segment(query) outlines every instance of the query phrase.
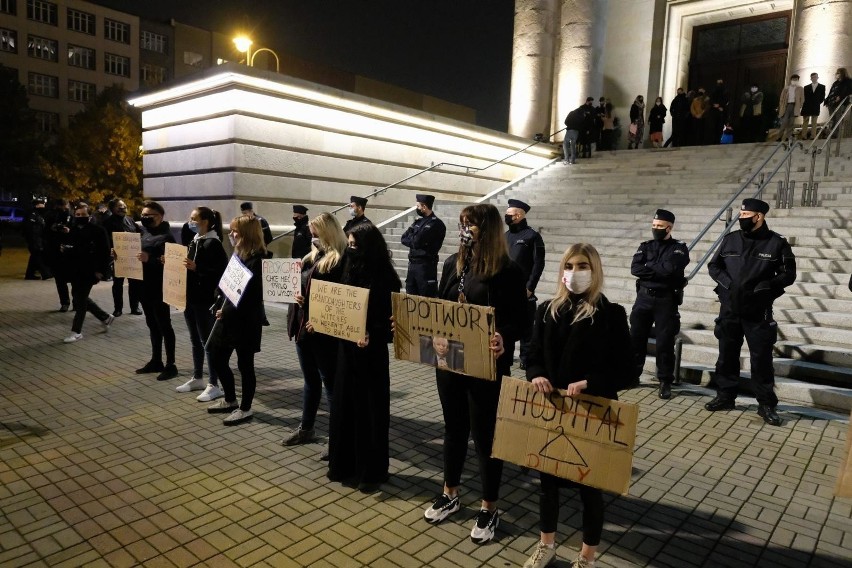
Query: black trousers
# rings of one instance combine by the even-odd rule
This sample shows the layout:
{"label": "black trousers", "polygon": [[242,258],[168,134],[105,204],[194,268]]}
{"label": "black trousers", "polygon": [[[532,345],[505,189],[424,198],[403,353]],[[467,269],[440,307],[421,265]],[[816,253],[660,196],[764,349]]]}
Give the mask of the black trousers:
{"label": "black trousers", "polygon": [[211,344],[210,361],[217,374],[225,395],[225,401],[230,402],[236,401],[235,377],[229,362],[232,354],[236,349],[237,355],[237,364],[241,375],[242,393],[240,408],[244,411],[250,411],[256,389],[256,374],[254,364],[255,352],[253,348],[238,348]]}
{"label": "black trousers", "polygon": [[601,490],[576,483],[540,472],[540,497],[539,501],[540,517],[540,532],[545,533],[556,533],[560,503],[559,490],[561,486],[578,488],[583,505],[583,543],[590,546],[596,546],[600,543],[604,519],[604,504]]}
{"label": "black trousers", "polygon": [[[519,340],[519,358],[522,364],[527,365],[530,348],[530,343],[532,332],[532,325],[530,325],[526,335]],[[537,299],[533,296],[527,300],[527,321],[531,323],[534,321],[537,307]]]}
{"label": "black trousers", "polygon": [[671,293],[661,296],[650,296],[640,288],[630,315],[630,330],[636,373],[634,378],[638,378],[642,373],[647,353],[647,344],[652,324],[655,328],[657,377],[660,382],[672,383],[674,379],[674,351],[675,339],[680,330],[680,318],[677,302]]}
{"label": "black trousers", "polygon": [[718,394],[732,400],[736,397],[740,378],[740,356],[744,338],[748,344],[750,355],[751,379],[756,397],[759,403],[773,407],[777,405],[778,400],[774,390],[774,372],[772,350],[777,338],[777,322],[773,319],[771,307],[754,317],[744,317],[740,314],[733,313],[728,305],[722,304],[715,326],[714,333],[719,342],[719,354],[716,365],[716,382]]}
{"label": "black trousers", "polygon": [[76,280],[72,282],[72,292],[74,315],[72,326],[72,331],[76,333],[81,333],[82,327],[87,311],[92,313],[99,321],[105,321],[110,316],[96,304],[89,296],[95,282],[87,280]]}
{"label": "black trousers", "polygon": [[30,279],[35,278],[35,274],[37,271],[43,280],[52,276],[51,270],[47,267],[42,250],[30,249],[30,254],[25,274],[25,277]]}
{"label": "black trousers", "polygon": [[[138,309],[141,300],[142,290],[142,281],[134,279],[128,278],[128,287],[129,303],[132,311]],[[122,311],[124,306],[123,297],[124,282],[126,278],[120,277],[113,277],[112,290],[115,311]]]}
{"label": "black trousers", "polygon": [[406,285],[406,293],[416,295],[427,297],[436,297],[438,284],[437,277],[437,264],[430,262],[409,262],[405,285]]}
{"label": "black trousers", "polygon": [[62,270],[54,271],[54,280],[61,306],[71,306],[71,297],[69,291],[69,287],[70,281]]}
{"label": "black trousers", "polygon": [[159,298],[142,298],[142,306],[149,331],[152,352],[151,362],[163,362],[162,351],[164,342],[165,344],[167,365],[174,364],[175,360],[175,346],[176,340],[170,317],[170,307]]}
{"label": "black trousers", "polygon": [[672,118],[672,132],[670,140],[673,147],[681,147],[686,145],[686,127],[687,119],[683,118]]}
{"label": "black trousers", "polygon": [[[501,380],[489,381],[446,371],[436,370],[438,392],[442,407],[445,426],[444,445],[444,482],[449,487],[456,487],[460,485],[463,468],[468,446],[468,439],[472,433],[479,467],[479,472],[483,490],[483,499],[487,501],[498,501],[504,462],[490,457],[494,435]],[[503,372],[498,368],[498,377],[509,373],[507,368]]]}

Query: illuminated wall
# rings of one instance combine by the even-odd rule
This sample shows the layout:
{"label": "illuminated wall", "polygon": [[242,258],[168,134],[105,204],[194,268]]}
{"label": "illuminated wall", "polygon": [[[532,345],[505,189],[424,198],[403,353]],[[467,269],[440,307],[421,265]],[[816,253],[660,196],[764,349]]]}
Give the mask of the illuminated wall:
{"label": "illuminated wall", "polygon": [[[130,100],[142,110],[145,196],[165,203],[170,219],[183,219],[196,204],[218,207],[226,218],[236,213],[240,201],[253,200],[257,211],[275,224],[286,224],[291,218],[291,204],[306,204],[311,216],[347,203],[350,195],[365,195],[435,163],[448,162],[481,168],[526,146],[530,141],[293,78],[231,63],[207,70],[174,86]],[[376,223],[414,205],[415,192],[435,193],[439,200],[471,201],[551,160],[550,148],[538,147],[481,172],[466,172],[464,168],[445,167],[440,171],[427,173],[370,200],[366,214]]]}

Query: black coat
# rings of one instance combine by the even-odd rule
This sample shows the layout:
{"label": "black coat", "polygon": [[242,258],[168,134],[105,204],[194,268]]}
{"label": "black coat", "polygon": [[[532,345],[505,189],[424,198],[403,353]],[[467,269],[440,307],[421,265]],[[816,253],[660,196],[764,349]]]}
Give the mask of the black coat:
{"label": "black coat", "polygon": [[672,100],[669,106],[670,113],[673,119],[674,120],[685,119],[690,116],[690,102],[685,93],[677,94]]}
{"label": "black coat", "polygon": [[196,270],[187,270],[187,304],[205,307],[210,307],[216,299],[217,288],[229,260],[221,241],[215,237],[205,237],[192,240],[188,246],[187,257],[196,263]]}
{"label": "black coat", "polygon": [[96,273],[106,276],[109,272],[110,258],[110,249],[107,235],[103,228],[94,223],[90,222],[83,226],[72,226],[67,242],[63,246],[61,254],[66,273],[71,280],[90,283],[94,283],[99,280]]}
{"label": "black coat", "polygon": [[262,265],[263,255],[258,253],[243,261],[244,265],[254,274],[246,286],[238,306],[234,306],[226,297],[222,296],[222,315],[211,332],[209,340],[212,347],[221,348],[250,349],[258,353],[261,349],[262,328],[266,317],[263,301],[262,278]]}
{"label": "black coat", "polygon": [[114,246],[112,233],[119,232],[139,233],[140,229],[130,216],[124,215],[120,216],[116,215],[111,215],[104,220],[102,226],[107,232],[109,239],[110,247]]}
{"label": "black coat", "polygon": [[818,116],[821,110],[821,106],[825,99],[826,92],[825,85],[818,83],[815,90],[812,83],[808,83],[804,88],[804,101],[801,113],[802,116]]}
{"label": "black coat", "polygon": [[587,380],[588,386],[582,393],[617,400],[617,392],[627,387],[633,374],[631,345],[625,309],[620,305],[609,302],[605,296],[601,296],[595,316],[572,324],[573,310],[562,310],[555,321],[550,314],[550,301],[545,302],[537,309],[526,369],[527,379],[531,380],[537,377],[547,378],[555,389],[564,389],[573,382]]}
{"label": "black coat", "polygon": [[689,263],[689,251],[687,245],[682,241],[678,241],[670,238],[663,240],[651,240],[641,243],[631,262],[631,274],[638,279],[643,287],[664,291],[682,290],[685,284],[684,275],[684,269]]}
{"label": "black coat", "polygon": [[649,115],[650,132],[661,132],[664,124],[667,111],[667,109],[664,104],[658,105],[654,104],[651,108]]}
{"label": "black coat", "polygon": [[160,259],[165,253],[165,243],[176,243],[168,222],[162,221],[157,227],[148,229],[143,227],[141,231],[141,250],[148,254],[148,261],[142,263],[143,269],[143,296],[152,301],[162,301],[163,293],[163,277],[164,267]]}
{"label": "black coat", "polygon": [[291,251],[291,257],[301,259],[309,253],[311,249],[312,236],[310,230],[309,225],[306,221],[304,224],[295,227]]}
{"label": "black coat", "polygon": [[364,214],[362,216],[349,219],[345,224],[343,228],[344,232],[348,235],[349,232],[357,226],[364,223],[372,223]]}
{"label": "black coat", "polygon": [[403,234],[401,238],[401,244],[410,249],[408,257],[410,262],[429,262],[436,265],[438,261],[438,254],[445,238],[446,228],[445,223],[433,213],[426,217],[419,217]]}

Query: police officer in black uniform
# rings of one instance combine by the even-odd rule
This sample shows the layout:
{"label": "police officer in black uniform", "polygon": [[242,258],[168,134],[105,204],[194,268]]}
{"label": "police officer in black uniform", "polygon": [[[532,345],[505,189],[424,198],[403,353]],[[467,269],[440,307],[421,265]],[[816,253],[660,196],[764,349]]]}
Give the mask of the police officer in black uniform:
{"label": "police officer in black uniform", "polygon": [[742,203],[739,220],[741,230],[730,233],[723,240],[709,265],[710,276],[717,284],[715,289],[721,304],[719,317],[716,321],[715,334],[719,341],[719,354],[716,366],[717,396],[704,407],[710,411],[734,409],[740,371],[740,354],[744,336],[748,344],[751,357],[751,379],[758,403],[758,413],[768,425],[780,426],[782,422],[776,411],[777,397],[774,392],[774,375],[772,350],[777,338],[777,325],[772,314],[772,304],[796,278],[795,258],[790,245],[784,237],[770,230],[764,220],[770,206],[765,202],[757,199],[745,199]]}
{"label": "police officer in black uniform", "polygon": [[405,284],[407,293],[428,297],[437,297],[437,271],[438,255],[444,240],[446,232],[446,227],[443,221],[434,214],[433,209],[435,196],[430,195],[416,194],[416,214],[420,217],[404,233],[401,238],[401,244],[410,248],[408,270]]}
{"label": "police officer in black uniform", "polygon": [[[525,215],[531,210],[529,205],[519,200],[509,198],[504,220],[508,226],[506,237],[510,256],[522,269],[526,278],[526,284],[528,316],[528,322],[532,323],[535,316],[537,298],[535,294],[535,290],[545,266],[545,249],[543,240],[540,234],[529,226]],[[528,329],[520,339],[520,369],[526,369],[531,327],[527,325]]]}
{"label": "police officer in black uniform", "polygon": [[309,226],[309,219],[307,215],[308,209],[302,205],[293,205],[292,209],[293,213],[293,219],[295,226],[293,241],[291,249],[291,257],[300,259],[307,255],[311,249],[311,243],[312,237]]}
{"label": "police officer in black uniform", "polygon": [[631,274],[636,277],[637,296],[630,317],[631,338],[635,360],[635,371],[634,384],[637,384],[642,373],[647,353],[647,342],[652,323],[655,328],[657,377],[660,383],[659,397],[668,400],[671,396],[671,385],[674,379],[674,347],[675,339],[680,330],[680,317],[678,309],[685,283],[684,270],[689,262],[689,252],[686,243],[671,238],[675,217],[672,212],[658,208],[651,225],[653,239],[641,243],[632,260]]}
{"label": "police officer in black uniform", "polygon": [[372,223],[364,214],[368,201],[366,198],[355,196],[350,196],[349,213],[351,218],[346,222],[343,228],[344,232],[348,235],[353,228],[363,223]]}
{"label": "police officer in black uniform", "polygon": [[267,220],[261,216],[256,214],[254,211],[252,202],[244,202],[240,205],[241,213],[244,215],[258,219],[261,225],[264,240],[264,244],[268,246],[273,240],[273,236],[271,232],[270,226]]}

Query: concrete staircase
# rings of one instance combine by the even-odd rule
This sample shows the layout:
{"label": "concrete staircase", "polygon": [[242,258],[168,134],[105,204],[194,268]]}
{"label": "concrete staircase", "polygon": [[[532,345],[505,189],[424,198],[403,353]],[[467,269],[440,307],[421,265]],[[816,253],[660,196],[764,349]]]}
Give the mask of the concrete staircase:
{"label": "concrete staircase", "polygon": [[[489,200],[503,211],[509,198],[521,199],[532,206],[528,221],[543,234],[547,252],[546,267],[536,294],[546,300],[555,290],[562,252],[572,243],[584,241],[594,244],[603,255],[607,296],[629,309],[635,298],[635,280],[630,274],[630,262],[639,242],[650,238],[650,223],[654,210],[660,206],[676,213],[675,237],[689,243],[774,148],[773,144],[742,145],[596,153],[591,160],[582,160],[570,167],[557,162]],[[829,176],[818,176],[820,207],[800,207],[798,194],[808,175],[810,159],[798,151],[793,162],[792,177],[798,184],[794,209],[775,210],[774,181],[772,194],[763,196],[773,206],[767,219],[770,228],[788,237],[797,256],[798,278],[774,306],[779,328],[775,365],[780,399],[846,411],[852,408],[852,296],[847,287],[852,266],[852,139],[841,144],[841,156],[832,158]],[[717,341],[713,335],[714,319],[718,314],[718,305],[705,264],[687,288],[681,309],[683,346],[680,379],[691,383],[706,384],[711,380],[717,355]],[[402,278],[407,268],[407,250],[399,244],[400,234],[414,221],[414,215],[383,227]],[[437,202],[436,213],[448,224],[448,233],[440,260],[458,249],[456,229],[459,204]],[[722,219],[691,252],[690,271],[724,228]],[[748,353],[743,349],[743,377],[749,377]],[[645,372],[654,374],[654,357],[649,356]]]}

